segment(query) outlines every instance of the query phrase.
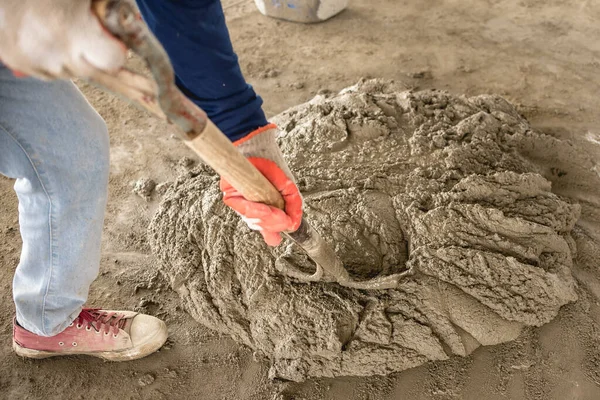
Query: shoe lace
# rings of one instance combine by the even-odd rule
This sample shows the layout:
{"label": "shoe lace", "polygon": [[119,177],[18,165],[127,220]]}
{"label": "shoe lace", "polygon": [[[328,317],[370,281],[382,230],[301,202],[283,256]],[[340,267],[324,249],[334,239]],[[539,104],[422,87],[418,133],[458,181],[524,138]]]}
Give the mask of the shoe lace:
{"label": "shoe lace", "polygon": [[103,332],[106,334],[113,333],[113,335],[117,335],[120,329],[124,329],[126,322],[127,322],[123,315],[115,312],[109,312],[93,308],[84,308],[74,322],[79,326],[93,329],[97,332]]}

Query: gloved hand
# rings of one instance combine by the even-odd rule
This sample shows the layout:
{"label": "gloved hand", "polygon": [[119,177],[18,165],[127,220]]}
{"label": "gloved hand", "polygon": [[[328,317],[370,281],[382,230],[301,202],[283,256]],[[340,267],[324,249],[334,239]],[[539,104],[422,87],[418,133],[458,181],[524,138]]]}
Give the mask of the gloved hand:
{"label": "gloved hand", "polygon": [[0,5],[0,59],[7,67],[22,74],[45,79],[89,77],[95,69],[111,73],[119,69],[126,60],[126,47],[105,30],[91,11],[91,0],[1,0]]}
{"label": "gloved hand", "polygon": [[293,176],[286,163],[275,141],[276,129],[275,124],[270,124],[251,133],[247,136],[234,143],[240,151],[273,185],[281,193],[285,203],[285,211],[262,203],[258,203],[247,200],[225,180],[221,179],[220,186],[223,196],[223,202],[238,213],[251,229],[259,231],[268,245],[277,246],[282,240],[280,233],[284,231],[295,231],[299,227],[302,217],[302,198],[294,181]]}

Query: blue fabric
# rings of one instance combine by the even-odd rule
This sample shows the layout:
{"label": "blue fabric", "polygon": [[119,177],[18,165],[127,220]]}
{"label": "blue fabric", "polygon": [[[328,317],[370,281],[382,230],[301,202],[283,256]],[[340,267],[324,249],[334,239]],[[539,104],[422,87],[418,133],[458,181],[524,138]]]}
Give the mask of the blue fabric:
{"label": "blue fabric", "polygon": [[169,55],[175,71],[177,84],[182,91],[186,95],[208,114],[209,118],[233,141],[242,138],[252,131],[267,124],[267,120],[261,107],[263,101],[246,82],[241,72],[237,56],[233,50],[220,1],[216,0],[138,0],[138,5],[145,21],[162,44]]}

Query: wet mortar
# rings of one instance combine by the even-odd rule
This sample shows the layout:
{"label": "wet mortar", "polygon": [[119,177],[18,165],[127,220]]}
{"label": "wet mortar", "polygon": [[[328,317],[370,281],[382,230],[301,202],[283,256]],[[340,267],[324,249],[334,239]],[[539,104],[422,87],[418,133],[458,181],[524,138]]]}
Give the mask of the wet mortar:
{"label": "wet mortar", "polygon": [[270,361],[270,376],[297,381],[320,376],[387,374],[455,355],[466,356],[481,345],[492,345],[516,339],[524,326],[541,326],[554,318],[561,306],[577,299],[571,269],[576,249],[570,234],[580,214],[580,206],[551,192],[551,183],[541,176],[542,167],[519,152],[522,143],[544,140],[508,102],[497,96],[460,97],[439,91],[410,92],[389,81],[363,81],[331,97],[319,96],[274,118],[282,130],[278,141],[304,196],[306,217],[333,247],[353,276],[360,279],[410,270],[412,274],[393,290],[370,291],[349,289],[330,283],[302,283],[279,273],[288,262],[305,269],[311,268],[305,256],[289,243],[272,249],[222,204],[216,175],[203,165],[182,175],[167,191],[149,229],[150,242],[163,272],[193,318],[211,328],[228,334]]}

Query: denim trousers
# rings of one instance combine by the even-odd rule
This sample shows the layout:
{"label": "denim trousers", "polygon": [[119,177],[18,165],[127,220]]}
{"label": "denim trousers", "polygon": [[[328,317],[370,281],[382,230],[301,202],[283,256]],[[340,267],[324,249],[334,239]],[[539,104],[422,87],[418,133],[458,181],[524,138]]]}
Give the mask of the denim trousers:
{"label": "denim trousers", "polygon": [[[100,258],[101,236],[107,197],[109,169],[109,138],[105,123],[71,81],[44,82],[32,78],[16,79],[8,69],[0,64],[0,174],[16,179],[14,187],[19,203],[19,222],[23,246],[13,282],[13,293],[18,323],[29,331],[42,336],[53,336],[65,329],[78,315],[87,298],[90,285],[98,274]],[[138,4],[145,20],[166,49],[174,66],[178,86],[188,97],[202,108],[230,139],[236,140],[267,123],[261,107],[262,101],[244,80],[229,37],[221,5],[218,0],[139,0]]]}

